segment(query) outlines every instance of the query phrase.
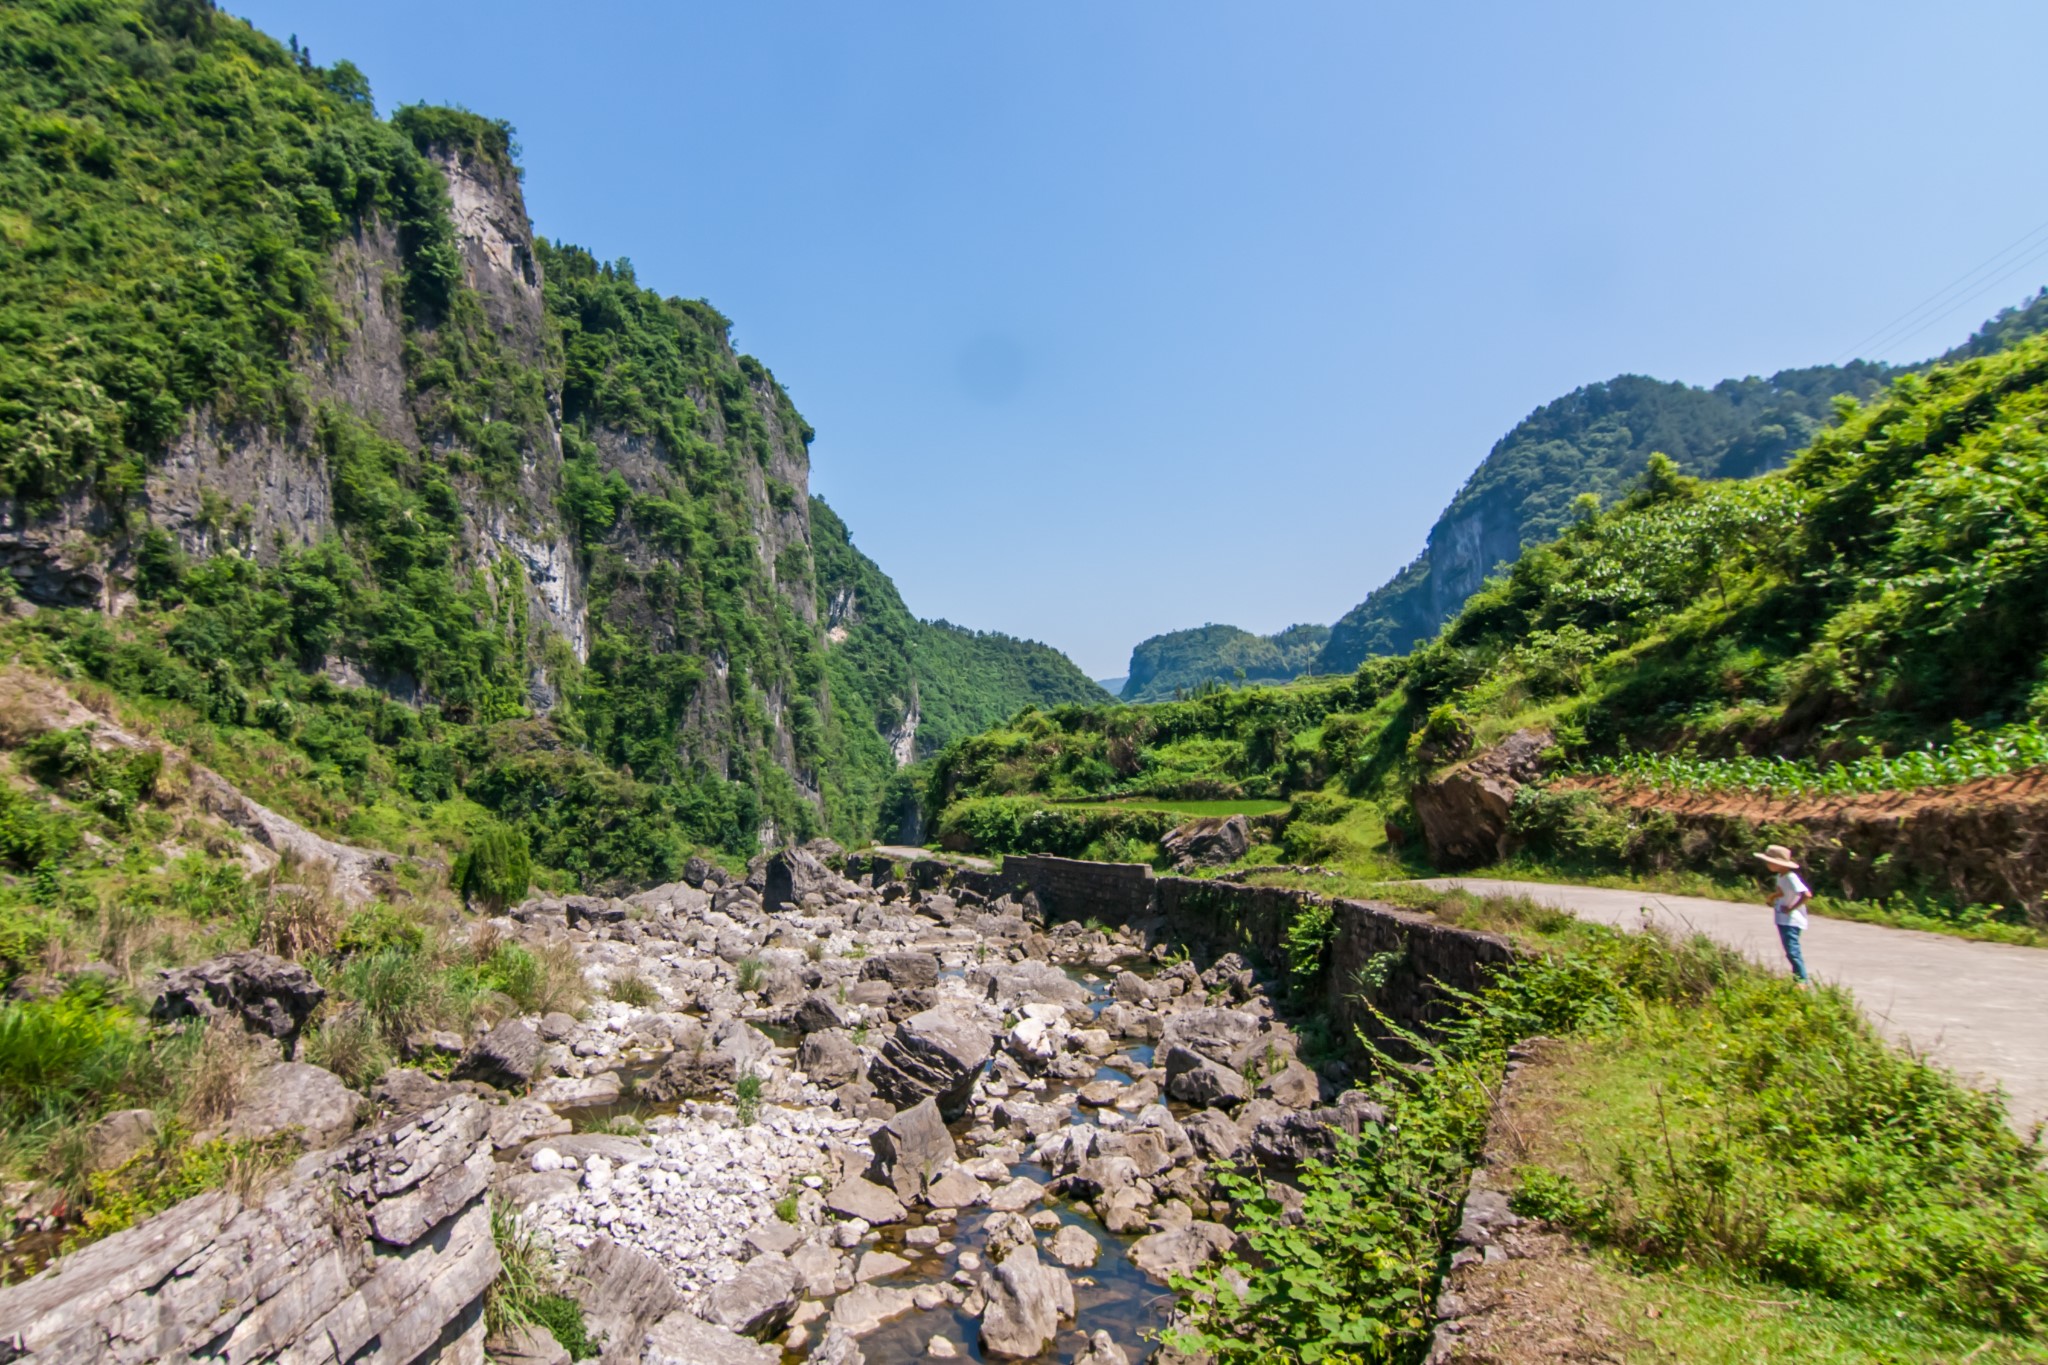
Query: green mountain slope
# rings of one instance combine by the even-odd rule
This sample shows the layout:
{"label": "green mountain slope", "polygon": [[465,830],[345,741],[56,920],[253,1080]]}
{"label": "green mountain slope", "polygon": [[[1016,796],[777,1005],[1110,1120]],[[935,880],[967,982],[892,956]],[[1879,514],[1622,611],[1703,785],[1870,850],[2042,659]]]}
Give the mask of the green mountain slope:
{"label": "green mountain slope", "polygon": [[[465,111],[412,106],[380,120],[363,74],[345,62],[324,69],[199,0],[41,0],[0,9],[0,560],[31,604],[108,613],[39,623],[55,666],[79,669],[130,697],[192,710],[221,743],[252,727],[282,745],[357,823],[295,806],[316,827],[373,839],[433,819],[437,802],[523,829],[544,866],[607,885],[668,875],[690,849],[869,831],[904,747],[892,687],[921,707],[930,745],[1027,704],[1101,696],[1053,650],[913,621],[894,634],[860,623],[875,687],[835,660],[825,561],[851,550],[835,517],[815,544],[806,424],[764,365],[735,351],[716,309],[641,288],[628,265],[536,237],[525,215],[510,128]],[[382,717],[361,743],[337,739],[367,713]],[[869,564],[868,599],[902,604]]]}
{"label": "green mountain slope", "polygon": [[1169,699],[1208,684],[1271,683],[1294,678],[1313,666],[1329,636],[1327,627],[1297,624],[1271,636],[1256,636],[1231,625],[1212,625],[1151,637],[1134,648],[1120,697],[1126,701],[1153,701]]}
{"label": "green mountain slope", "polygon": [[[1756,780],[1751,757],[1798,760],[1790,769],[1848,783],[1870,770],[1893,782],[2000,772],[2038,750],[2048,705],[2048,337],[2034,336],[2002,351],[1905,375],[1823,431],[1783,469],[1743,480],[1702,481],[1657,458],[1608,511],[1581,514],[1471,598],[1441,634],[1404,656],[1369,660],[1353,674],[1158,705],[1067,709],[1028,715],[943,754],[927,793],[943,826],[986,833],[1025,828],[1008,800],[1118,795],[1293,796],[1304,815],[1290,831],[1289,857],[1343,857],[1342,827],[1360,850],[1377,844],[1381,822],[1412,827],[1411,792],[1435,771],[1524,727],[1547,729],[1557,741],[1553,760],[1618,761],[1648,752],[1681,755],[1688,782],[1712,782],[1718,765],[1736,785]],[[1653,822],[1610,820],[1570,795],[1516,804],[1514,818],[1529,845],[1625,862],[1662,837]],[[1828,764],[1905,753],[1920,757],[1838,774]],[[1957,735],[1956,726],[2004,733],[1997,741]]]}
{"label": "green mountain slope", "polygon": [[[1651,451],[1665,452],[1688,475],[1706,478],[1742,477],[1779,467],[1831,418],[1833,401],[1842,396],[1866,399],[1902,369],[1862,361],[1779,372],[1766,379],[1727,380],[1707,390],[1630,375],[1582,388],[1536,411],[1497,443],[1430,530],[1423,553],[1338,621],[1314,671],[1347,672],[1367,657],[1403,653],[1449,620],[1495,567],[1564,528],[1576,498],[1591,492],[1607,500],[1640,474]],[[2048,290],[2026,304],[2003,310],[1939,360],[1949,362],[1989,354],[2048,328]]]}

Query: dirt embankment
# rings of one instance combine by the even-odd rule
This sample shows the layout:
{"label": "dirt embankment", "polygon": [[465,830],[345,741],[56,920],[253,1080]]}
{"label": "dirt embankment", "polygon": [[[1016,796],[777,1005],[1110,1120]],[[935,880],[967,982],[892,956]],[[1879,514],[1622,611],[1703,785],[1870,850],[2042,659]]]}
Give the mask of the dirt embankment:
{"label": "dirt embankment", "polygon": [[1901,892],[1938,894],[1959,904],[2020,907],[2034,923],[2048,922],[2048,771],[2036,770],[1950,786],[1830,797],[1806,797],[1664,789],[1635,780],[1609,777],[1560,778],[1557,786],[1595,791],[1604,802],[1648,824],[1667,825],[1665,843],[1673,863],[1709,870],[1741,862],[1764,843],[1783,842],[1796,848],[1824,891],[1855,899],[1880,899]]}

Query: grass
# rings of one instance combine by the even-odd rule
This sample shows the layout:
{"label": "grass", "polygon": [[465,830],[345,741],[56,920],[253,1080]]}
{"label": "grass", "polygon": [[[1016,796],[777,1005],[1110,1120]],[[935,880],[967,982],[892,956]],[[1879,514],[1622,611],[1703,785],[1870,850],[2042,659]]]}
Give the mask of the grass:
{"label": "grass", "polygon": [[520,1224],[514,1210],[493,1197],[490,1204],[491,1228],[501,1264],[499,1273],[485,1294],[486,1327],[492,1336],[507,1337],[524,1328],[537,1327],[547,1331],[574,1361],[598,1356],[601,1347],[589,1337],[579,1302],[557,1288],[558,1272],[551,1249]]}
{"label": "grass", "polygon": [[1702,1283],[1726,1283],[1743,1297],[1823,1306],[1852,1334],[1886,1319],[1934,1353],[1899,1358],[1939,1360],[1964,1334],[1971,1345],[2037,1333],[2048,1323],[2048,1174],[2040,1170],[2041,1149],[2009,1131],[2000,1102],[1879,1041],[1847,995],[1826,989],[1803,994],[1753,971],[1736,969],[1706,1000],[1690,1008],[1649,1000],[1617,1024],[1558,1044],[1518,1089],[1507,1128],[1519,1136],[1518,1208],[1575,1231],[1633,1270]]}
{"label": "grass", "polygon": [[1059,802],[1064,807],[1075,809],[1127,809],[1160,811],[1199,817],[1211,817],[1236,815],[1255,816],[1274,814],[1287,810],[1290,803],[1283,799],[1248,798],[1212,800],[1188,800],[1130,797],[1104,801]]}

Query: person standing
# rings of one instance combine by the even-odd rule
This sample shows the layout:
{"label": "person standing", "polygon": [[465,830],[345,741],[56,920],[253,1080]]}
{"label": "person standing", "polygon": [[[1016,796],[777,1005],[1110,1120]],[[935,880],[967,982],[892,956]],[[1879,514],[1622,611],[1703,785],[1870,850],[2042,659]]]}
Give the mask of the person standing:
{"label": "person standing", "polygon": [[1798,986],[1802,990],[1808,988],[1808,975],[1800,939],[1809,919],[1804,908],[1812,898],[1811,890],[1799,875],[1799,864],[1786,846],[1773,844],[1756,856],[1776,874],[1776,892],[1770,904],[1774,911],[1774,919],[1784,952]]}

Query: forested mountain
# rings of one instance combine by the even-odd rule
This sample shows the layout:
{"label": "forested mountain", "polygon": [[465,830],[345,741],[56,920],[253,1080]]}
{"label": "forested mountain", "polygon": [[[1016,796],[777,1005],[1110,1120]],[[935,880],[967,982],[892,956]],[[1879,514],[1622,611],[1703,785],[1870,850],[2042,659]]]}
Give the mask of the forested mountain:
{"label": "forested mountain", "polygon": [[[1245,670],[1247,680],[1269,681],[1306,673],[1347,673],[1368,658],[1401,654],[1433,635],[1479,587],[1494,567],[1512,561],[1522,549],[1553,537],[1570,521],[1576,500],[1589,493],[1608,501],[1641,474],[1652,451],[1663,451],[1689,476],[1714,479],[1745,477],[1780,466],[1830,420],[1838,397],[1868,398],[1894,376],[1912,369],[1860,361],[1732,380],[1705,389],[1631,374],[1583,387],[1538,409],[1498,441],[1429,531],[1422,553],[1333,624],[1321,648],[1287,672]],[[1201,651],[1212,637],[1219,650],[1242,650],[1252,637],[1224,626],[1152,637],[1134,650],[1132,678],[1120,695],[1128,701],[1163,700],[1207,677],[1232,682],[1236,659],[1203,660]],[[2005,309],[1932,364],[1988,355],[2048,329],[2048,289],[2022,305]],[[1173,681],[1137,692],[1138,654],[1172,659]]]}
{"label": "forested mountain", "polygon": [[[1904,374],[1818,435],[1780,470],[1742,480],[1696,480],[1658,456],[1608,509],[1583,512],[1467,600],[1445,629],[1403,656],[1371,660],[1352,673],[1145,706],[1074,708],[1022,715],[941,755],[926,793],[934,819],[986,847],[1024,847],[1067,830],[1069,849],[1130,836],[1129,828],[1043,806],[1044,801],[1111,797],[1294,798],[1288,859],[1337,857],[1332,824],[1341,818],[1361,845],[1416,826],[1416,793],[1433,774],[1518,732],[1540,736],[1553,772],[1580,762],[1753,792],[1791,779],[1834,793],[1979,779],[2038,764],[2048,700],[2048,336],[2033,336],[2003,350]],[[1697,857],[1674,824],[1605,813],[1591,794],[1566,790],[1514,803],[1515,837],[1552,855],[1602,866]],[[1936,841],[1918,872],[1866,865],[1855,873],[1865,892],[1885,886],[1971,914],[2024,912],[2047,924],[2036,874],[2016,878],[1972,910],[1953,845]],[[2017,848],[2007,827],[1986,816],[1984,839]],[[1152,851],[1116,844],[1112,857],[1153,857]]]}
{"label": "forested mountain", "polygon": [[[1497,443],[1430,530],[1422,554],[1337,622],[1313,672],[1347,672],[1368,657],[1404,653],[1449,620],[1497,565],[1512,561],[1523,548],[1554,537],[1571,518],[1574,501],[1588,492],[1607,500],[1641,473],[1651,452],[1663,451],[1688,475],[1706,478],[1740,478],[1780,466],[1831,418],[1837,397],[1867,398],[1904,369],[1857,361],[1720,382],[1709,390],[1629,375],[1577,390],[1533,412]],[[1939,361],[1954,361],[1997,351],[2048,328],[2048,290],[2025,305],[2004,310]]]}
{"label": "forested mountain", "polygon": [[1151,637],[1134,648],[1120,696],[1125,701],[1162,701],[1212,683],[1235,684],[1280,682],[1297,676],[1311,668],[1329,637],[1326,626],[1298,624],[1270,636],[1258,636],[1229,625],[1210,625]]}
{"label": "forested mountain", "polygon": [[[628,264],[535,237],[527,220],[509,127],[465,111],[414,106],[379,119],[365,77],[346,61],[324,68],[199,0],[11,4],[0,22],[0,557],[30,604],[99,610],[92,618],[50,615],[45,629],[66,661],[120,691],[198,708],[218,727],[263,727],[351,802],[465,800],[526,831],[542,862],[600,882],[661,877],[692,846],[866,831],[898,762],[1019,707],[1103,695],[1051,649],[917,621],[808,488],[810,429],[765,366],[734,350],[716,309],[643,289]],[[335,744],[374,713],[368,746]]]}

